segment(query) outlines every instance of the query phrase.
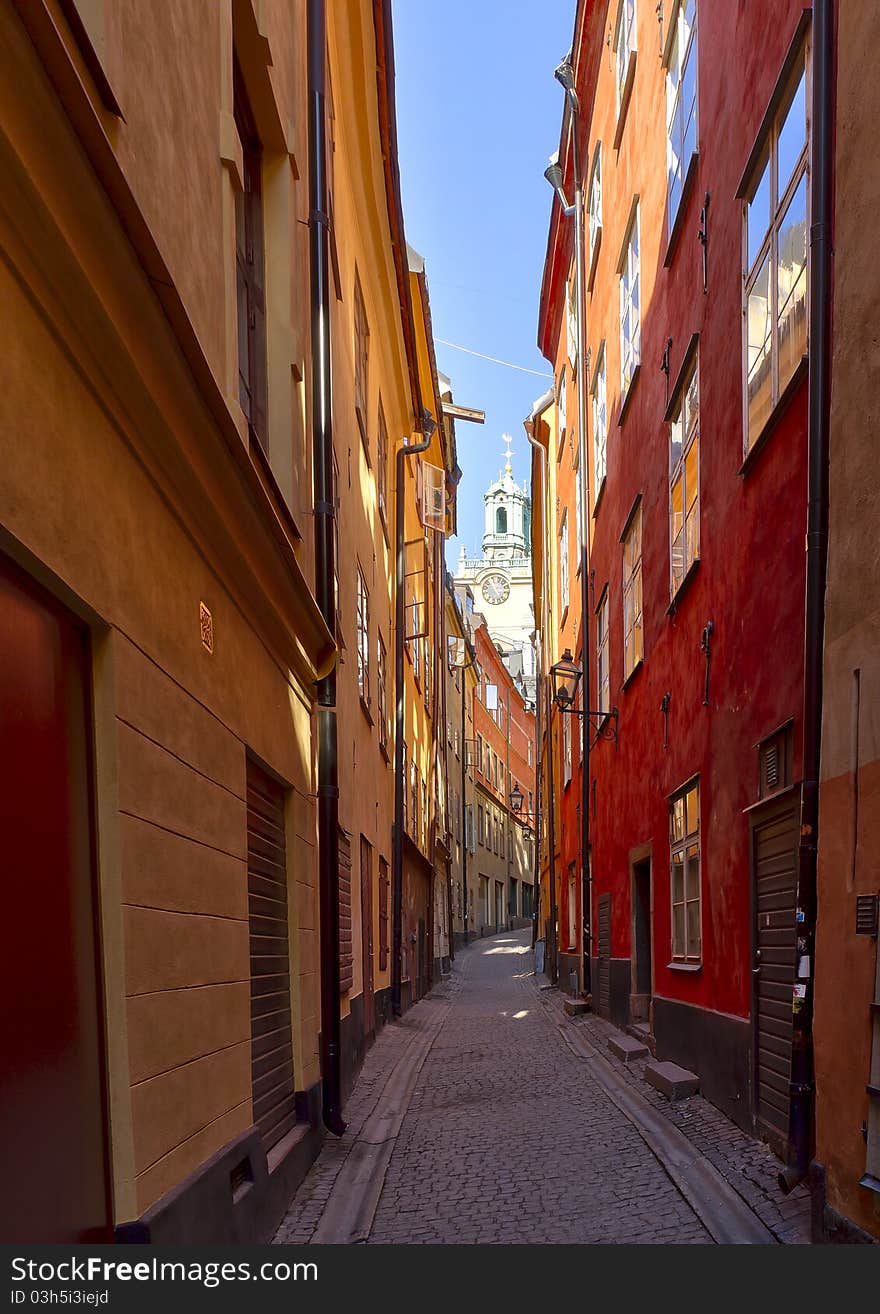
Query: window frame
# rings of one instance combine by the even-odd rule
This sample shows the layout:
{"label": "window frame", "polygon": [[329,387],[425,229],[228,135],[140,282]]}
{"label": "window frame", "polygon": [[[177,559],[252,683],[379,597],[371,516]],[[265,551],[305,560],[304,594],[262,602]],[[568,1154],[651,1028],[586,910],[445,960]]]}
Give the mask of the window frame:
{"label": "window frame", "polygon": [[[809,30],[796,39],[786,59],[737,195],[742,199],[742,399],[744,460],[754,451],[772,424],[778,407],[799,375],[801,365],[809,354],[809,313],[811,290],[811,257],[809,235],[811,213],[812,69]],[[779,231],[800,186],[805,179],[805,256],[804,341],[801,359],[793,365],[790,375],[781,388],[779,377],[779,317],[778,294],[779,260],[778,240]],[[770,291],[770,396],[767,411],[751,437],[749,419],[749,299],[755,288],[765,260],[769,260],[768,276]],[[780,134],[796,96],[801,77],[804,82],[804,143],[782,196],[778,192],[778,150]],[[749,209],[763,180],[766,166],[768,174],[768,225],[750,267],[749,262]]]}
{"label": "window frame", "polygon": [[[628,681],[644,660],[644,620],[642,554],[642,507],[640,497],[630,516],[622,538],[622,605],[624,641],[623,654],[624,684]],[[631,544],[637,534],[637,555],[633,556]],[[630,641],[633,637],[633,654],[630,662]],[[630,556],[629,571],[627,567],[628,548]]]}
{"label": "window frame", "polygon": [[588,288],[592,288],[599,251],[601,246],[603,229],[602,216],[602,143],[599,139],[595,145],[590,174],[587,197],[588,241]]}
{"label": "window frame", "polygon": [[354,405],[364,451],[368,466],[372,464],[369,446],[368,409],[369,387],[369,347],[370,331],[359,273],[356,268],[354,277],[353,304],[354,380]]}
{"label": "window frame", "polygon": [[[703,967],[703,925],[702,921],[703,901],[702,895],[703,873],[702,846],[702,793],[700,775],[692,777],[669,796],[670,892],[670,967],[693,970]],[[694,903],[698,905],[699,949],[697,953],[689,953],[688,906]],[[687,896],[690,855],[686,851],[695,845],[697,849],[696,859],[698,866],[696,895]],[[696,831],[687,831],[687,798],[696,789]],[[683,952],[676,952],[675,908],[683,907]],[[681,872],[682,886],[680,899],[675,898],[675,855],[680,852],[683,858]],[[675,806],[680,800],[683,804],[682,813],[684,820],[683,830],[680,836],[675,835]]]}
{"label": "window frame", "polygon": [[[666,214],[667,220],[667,241],[671,238],[684,205],[688,188],[688,179],[693,161],[699,155],[699,82],[698,11],[697,0],[693,0],[693,23],[683,50],[681,36],[689,0],[675,0],[663,60],[666,92],[667,190]],[[680,179],[678,198],[673,211],[670,177],[670,163],[673,144],[672,121],[681,122],[684,75],[691,57],[695,60],[693,118],[694,120],[694,147],[687,160],[683,159],[687,135],[683,123],[680,142],[678,175]],[[673,51],[676,56],[677,85],[672,110],[669,105],[669,96]]]}
{"label": "window frame", "polygon": [[362,706],[367,710],[371,708],[370,685],[369,591],[363,570],[359,562],[356,567],[356,630],[357,676],[358,689]]}
{"label": "window frame", "polygon": [[[602,338],[597,351],[597,358],[590,390],[591,398],[591,414],[593,430],[594,496],[594,510],[598,505],[607,475],[607,450],[608,432],[606,342]],[[599,445],[597,440],[600,430],[599,417],[602,416],[601,434],[602,470],[600,478],[598,457]]]}
{"label": "window frame", "polygon": [[379,728],[379,748],[387,755],[387,750],[389,737],[387,691],[387,650],[380,630],[377,629],[377,709]]}
{"label": "window frame", "polygon": [[[670,601],[673,602],[681,591],[694,568],[700,560],[701,546],[701,485],[699,352],[695,349],[686,360],[669,409],[670,420],[669,443],[669,575]],[[687,527],[688,519],[686,469],[687,458],[696,444],[696,477],[697,489],[694,507],[696,515],[696,549],[689,560]],[[674,562],[673,499],[674,488],[680,479],[682,486],[682,532],[684,536],[684,555],[681,576],[676,584]],[[681,418],[694,380],[697,392],[696,422],[688,434],[683,434],[680,453],[674,464],[672,456],[674,430],[677,423],[683,423]]]}
{"label": "window frame", "polygon": [[[638,21],[637,0],[619,0],[614,26],[612,47],[614,59],[614,70],[616,93],[617,129],[615,133],[615,146],[619,145],[621,135],[631,94],[634,74],[634,59],[638,51],[637,35]],[[622,38],[625,38],[625,45],[621,46]],[[629,23],[625,22],[628,15]]]}
{"label": "window frame", "polygon": [[[622,246],[618,268],[619,294],[620,377],[621,418],[625,409],[640,367],[641,355],[641,282],[640,204],[637,196],[633,203]],[[631,327],[635,318],[635,329],[630,339],[625,338],[624,327],[627,321]],[[628,308],[630,312],[629,322],[625,313]],[[634,318],[632,312],[634,303],[636,308]],[[625,375],[629,363],[629,378]]]}
{"label": "window frame", "polygon": [[560,610],[563,620],[567,612],[570,604],[570,567],[569,554],[570,550],[568,526],[568,507],[566,506],[563,511],[559,531],[559,576],[560,598]]}
{"label": "window frame", "polygon": [[[611,714],[610,690],[610,609],[609,588],[607,583],[602,591],[596,610],[597,633],[596,644],[597,677],[596,690],[597,701],[596,706],[598,712],[604,716]],[[602,705],[603,688],[607,705]]]}
{"label": "window frame", "polygon": [[388,436],[387,425],[382,400],[380,395],[378,406],[377,471],[377,505],[385,536],[387,541],[389,536],[388,523]]}

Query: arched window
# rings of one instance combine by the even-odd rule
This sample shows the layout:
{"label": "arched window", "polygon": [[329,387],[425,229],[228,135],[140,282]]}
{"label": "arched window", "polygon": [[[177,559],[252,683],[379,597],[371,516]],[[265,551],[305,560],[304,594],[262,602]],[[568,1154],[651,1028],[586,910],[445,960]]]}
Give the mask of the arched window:
{"label": "arched window", "polygon": [[504,507],[499,507],[496,511],[496,534],[507,534],[507,509]]}

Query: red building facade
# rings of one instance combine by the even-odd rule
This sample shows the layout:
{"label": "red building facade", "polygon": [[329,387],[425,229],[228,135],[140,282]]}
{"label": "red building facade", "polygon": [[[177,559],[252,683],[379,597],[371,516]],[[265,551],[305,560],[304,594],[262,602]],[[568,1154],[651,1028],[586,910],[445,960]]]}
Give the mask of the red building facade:
{"label": "red building facade", "polygon": [[[583,954],[586,923],[593,1005],[620,1025],[646,1021],[657,1054],[697,1071],[704,1093],[743,1126],[756,1129],[784,1152],[789,1136],[792,1034],[804,988],[798,977],[796,901],[802,742],[807,427],[811,73],[809,11],[793,0],[779,0],[770,25],[764,7],[687,1],[657,8],[641,0],[578,6],[572,57],[581,111],[576,124],[585,202],[585,376],[587,392],[590,709],[609,714],[589,756],[591,894],[588,915],[577,919],[577,952]],[[568,348],[574,222],[555,199],[541,297],[539,344],[566,390],[565,415],[577,413]],[[565,947],[570,862],[582,870],[577,817],[558,784],[553,799],[564,834],[558,882],[560,948]],[[578,523],[576,480],[558,475],[548,540],[560,544],[560,522]],[[566,110],[560,148],[566,190],[572,192],[572,115]],[[578,651],[572,622],[560,612],[552,649]],[[575,443],[548,456],[562,468],[577,463]],[[579,801],[579,754],[574,748],[571,793]]]}

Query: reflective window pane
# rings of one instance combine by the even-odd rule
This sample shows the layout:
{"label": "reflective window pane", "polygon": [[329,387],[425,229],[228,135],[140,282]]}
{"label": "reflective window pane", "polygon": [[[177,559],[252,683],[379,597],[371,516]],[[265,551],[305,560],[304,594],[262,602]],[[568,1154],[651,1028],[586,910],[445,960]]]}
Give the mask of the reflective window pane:
{"label": "reflective window pane", "polygon": [[747,208],[748,248],[748,271],[753,269],[770,224],[770,167],[769,155],[764,164],[762,173],[753,197]]}
{"label": "reflective window pane", "polygon": [[779,225],[777,283],[778,327],[778,388],[781,393],[806,349],[807,323],[807,180],[804,174]]}
{"label": "reflective window pane", "polygon": [[698,958],[701,953],[700,920],[700,905],[698,900],[687,905],[687,953],[689,958]]}
{"label": "reflective window pane", "polygon": [[683,905],[673,906],[673,954],[677,957],[683,957],[685,954],[685,939],[684,935],[685,919],[685,910]]}
{"label": "reflective window pane", "polygon": [[806,115],[805,72],[802,72],[780,130],[778,142],[778,178],[777,203],[783,197],[804,147],[806,139]]}
{"label": "reflective window pane", "polygon": [[697,833],[699,829],[699,790],[697,785],[696,785],[688,791],[686,798],[686,816],[687,834],[692,835]]}
{"label": "reflective window pane", "polygon": [[758,273],[748,299],[747,316],[748,350],[748,377],[747,381],[749,445],[759,433],[771,410],[772,398],[771,319],[770,280],[770,256],[768,252]]}

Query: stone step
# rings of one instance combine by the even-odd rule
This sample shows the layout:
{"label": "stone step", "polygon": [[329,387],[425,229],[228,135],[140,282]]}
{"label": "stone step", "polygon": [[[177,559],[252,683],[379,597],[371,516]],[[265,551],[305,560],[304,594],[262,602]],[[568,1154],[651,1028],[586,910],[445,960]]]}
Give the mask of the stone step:
{"label": "stone step", "polygon": [[655,1038],[652,1033],[648,1022],[637,1022],[628,1026],[627,1031],[628,1035],[646,1045],[653,1056],[656,1052],[655,1043]]}
{"label": "stone step", "polygon": [[564,1007],[565,1013],[569,1016],[579,1016],[585,1014],[590,1011],[590,1004],[587,999],[579,998],[566,998],[564,1001]]}
{"label": "stone step", "polygon": [[649,1052],[647,1045],[641,1041],[629,1035],[622,1035],[608,1040],[608,1049],[616,1057],[625,1063],[629,1063],[647,1056]]}
{"label": "stone step", "polygon": [[652,1061],[645,1065],[643,1076],[646,1081],[672,1102],[685,1098],[698,1092],[699,1088],[699,1079],[697,1075],[670,1061]]}

